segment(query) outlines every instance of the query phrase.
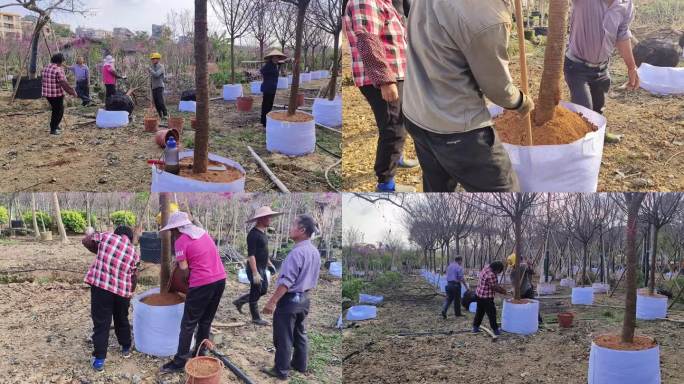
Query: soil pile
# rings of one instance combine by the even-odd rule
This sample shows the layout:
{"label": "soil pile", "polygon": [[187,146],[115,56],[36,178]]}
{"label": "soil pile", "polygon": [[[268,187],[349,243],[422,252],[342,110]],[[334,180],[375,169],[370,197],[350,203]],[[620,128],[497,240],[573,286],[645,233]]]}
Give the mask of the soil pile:
{"label": "soil pile", "polygon": [[311,121],[314,118],[310,115],[302,112],[297,112],[293,115],[289,116],[286,111],[278,111],[276,112],[271,112],[270,115],[274,120],[292,122],[298,122],[298,123]]}
{"label": "soil pile", "polygon": [[518,299],[520,300],[513,299],[509,299],[508,302],[512,304],[526,304],[530,303],[530,300],[526,299]]}
{"label": "soil pile", "polygon": [[231,183],[241,178],[245,175],[237,169],[222,163],[210,160],[208,162],[208,166],[225,166],[227,170],[209,170],[205,173],[199,174],[193,174],[193,157],[189,157],[181,159],[179,176],[189,178],[200,181],[218,183]]}
{"label": "soil pile", "polygon": [[210,376],[216,373],[221,369],[219,361],[212,358],[199,358],[190,360],[186,366],[186,372],[190,375],[198,378]]}
{"label": "soil pile", "polygon": [[154,294],[144,297],[141,301],[146,304],[152,306],[169,306],[179,304],[185,301],[185,297],[177,293],[165,293],[163,294]]}
{"label": "soil pile", "polygon": [[[599,129],[580,114],[569,110],[561,106],[557,106],[553,119],[542,125],[538,126],[534,124],[535,111],[531,112],[533,145],[552,145],[569,144],[585,136],[586,134]],[[527,146],[529,142],[528,132],[523,119],[515,112],[507,110],[494,119],[495,128],[499,135],[502,142],[517,145]]]}
{"label": "soil pile", "polygon": [[649,349],[655,347],[657,344],[653,338],[642,336],[634,336],[633,343],[621,343],[621,335],[602,335],[594,338],[594,343],[601,347],[615,350],[634,351]]}

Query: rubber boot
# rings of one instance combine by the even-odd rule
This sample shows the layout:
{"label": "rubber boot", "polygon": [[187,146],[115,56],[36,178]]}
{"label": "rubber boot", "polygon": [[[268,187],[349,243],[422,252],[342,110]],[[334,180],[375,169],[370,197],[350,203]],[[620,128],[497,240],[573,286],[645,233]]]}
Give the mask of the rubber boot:
{"label": "rubber boot", "polygon": [[252,322],[253,324],[265,326],[270,324],[268,322],[260,318],[259,310],[258,306],[258,302],[250,302],[249,305],[250,311],[252,318]]}

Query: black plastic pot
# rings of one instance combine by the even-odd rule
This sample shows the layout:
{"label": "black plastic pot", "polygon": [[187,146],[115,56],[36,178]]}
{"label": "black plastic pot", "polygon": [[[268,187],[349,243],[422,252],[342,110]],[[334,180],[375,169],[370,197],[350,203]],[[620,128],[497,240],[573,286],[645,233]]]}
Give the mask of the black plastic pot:
{"label": "black plastic pot", "polygon": [[[42,96],[42,78],[38,77],[34,79],[30,79],[27,76],[21,77],[21,81],[19,85],[19,89],[17,90],[16,99],[40,99]],[[11,81],[14,89],[16,86],[17,78],[15,78]]]}
{"label": "black plastic pot", "polygon": [[161,239],[157,232],[143,232],[139,240],[140,246],[140,252],[141,260],[147,262],[152,263],[159,264],[161,259]]}
{"label": "black plastic pot", "polygon": [[21,220],[11,220],[11,228],[16,229],[23,228],[24,226],[24,222]]}

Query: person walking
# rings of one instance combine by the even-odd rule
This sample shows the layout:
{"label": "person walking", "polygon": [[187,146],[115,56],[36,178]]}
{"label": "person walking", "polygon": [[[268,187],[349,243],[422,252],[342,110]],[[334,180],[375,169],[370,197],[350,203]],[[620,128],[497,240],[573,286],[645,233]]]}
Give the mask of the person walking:
{"label": "person walking", "polygon": [[476,291],[477,301],[477,307],[475,316],[473,322],[473,328],[472,332],[476,333],[480,332],[480,326],[485,314],[487,315],[490,325],[494,334],[499,336],[500,332],[496,318],[496,306],[494,302],[495,293],[506,294],[506,290],[498,284],[497,275],[503,272],[504,268],[503,264],[499,261],[495,261],[486,266],[481,270]]}
{"label": "person walking", "polygon": [[376,192],[415,192],[415,187],[395,184],[395,176],[397,168],[412,168],[418,166],[418,161],[403,158],[403,152],[407,134],[404,125],[404,117],[402,111],[402,92],[406,70],[406,46],[404,17],[393,5],[392,0],[349,0],[343,16],[343,26],[350,45],[352,57],[352,71],[354,82],[366,99],[372,109],[379,135],[376,150],[374,170],[377,178]]}
{"label": "person walking", "polygon": [[84,58],[79,56],[76,60],[76,64],[69,67],[70,70],[74,72],[76,84],[75,90],[78,96],[82,101],[82,106],[86,106],[90,104],[90,96],[89,85],[90,75],[88,66],[84,63]]}
{"label": "person walking", "polygon": [[264,57],[265,64],[261,67],[260,72],[262,76],[262,83],[260,89],[262,93],[261,118],[261,123],[265,128],[266,124],[266,116],[272,109],[277,89],[277,85],[281,66],[287,57],[279,50],[274,48],[269,51]]}
{"label": "person walking", "polygon": [[319,251],[311,242],[312,235],[317,232],[317,226],[313,218],[308,215],[299,215],[291,225],[289,236],[295,243],[294,247],[283,261],[276,284],[276,290],[266,304],[263,310],[264,314],[273,314],[273,341],[276,348],[274,366],[270,368],[262,368],[261,371],[272,377],[282,380],[286,380],[290,369],[305,373],[307,369],[308,359],[308,340],[304,323],[310,309],[310,302],[309,297],[310,291],[316,287],[319,276],[321,264]]}
{"label": "person walking", "polygon": [[102,75],[106,90],[106,94],[105,99],[116,93],[116,85],[117,79],[126,79],[126,76],[122,76],[115,70],[114,63],[114,59],[111,55],[107,55],[104,60],[104,64],[102,68]]}
{"label": "person walking", "polygon": [[464,316],[461,312],[461,284],[465,284],[463,269],[461,266],[462,261],[462,257],[456,256],[447,268],[446,279],[447,279],[446,294],[447,296],[443,305],[442,312],[442,317],[447,320],[447,312],[452,302],[454,306],[454,316],[459,317]]}
{"label": "person walking", "polygon": [[[633,90],[639,87],[639,77],[632,49],[630,25],[635,13],[632,0],[572,0],[572,7],[570,19],[569,36],[564,65],[564,77],[570,91],[572,103],[581,105],[598,113],[604,113],[606,95],[610,89],[611,81],[609,66],[611,56],[616,47],[627,68],[628,79],[627,88]],[[608,143],[619,143],[621,136],[606,132],[604,140]]]}
{"label": "person walking", "polygon": [[[511,270],[510,275],[511,282],[514,283],[520,275],[520,280],[519,280],[521,296],[522,299],[535,299],[535,288],[532,282],[532,277],[535,273],[533,268],[530,266],[525,258],[521,257],[518,267]],[[543,321],[540,312],[538,315],[538,321],[540,325]],[[513,259],[513,264],[515,263],[515,259]]]}
{"label": "person walking", "polygon": [[267,268],[275,275],[275,269],[269,257],[268,242],[267,231],[271,223],[272,218],[283,214],[282,213],[273,211],[267,205],[259,208],[255,211],[254,216],[247,222],[256,222],[255,226],[249,232],[247,238],[247,244],[248,256],[245,268],[250,285],[250,291],[232,302],[240,313],[242,313],[242,306],[248,302],[253,324],[261,325],[269,325],[267,321],[261,319],[258,304],[260,297],[266,294],[268,290],[269,282],[266,273]]}
{"label": "person walking", "polygon": [[164,84],[165,76],[165,68],[160,62],[162,55],[156,52],[150,55],[151,64],[149,70],[151,81],[152,94],[155,107],[160,119],[165,119],[169,116],[165,105],[164,96],[165,82]]}
{"label": "person walking", "polygon": [[86,231],[86,235],[82,241],[83,245],[96,255],[83,281],[90,286],[91,298],[91,316],[93,324],[93,331],[92,338],[93,348],[91,366],[95,371],[103,371],[108,350],[110,326],[113,320],[115,333],[124,358],[130,357],[132,344],[130,323],[128,317],[130,299],[135,291],[137,279],[137,265],[140,258],[134,247],[134,232],[129,226],[118,226],[114,233],[104,232],[99,233],[90,228]]}
{"label": "person walking", "polygon": [[[188,359],[194,355],[205,352],[197,349],[202,340],[209,338],[211,325],[219,305],[225,286],[226,273],[217,248],[215,242],[205,230],[193,224],[186,212],[178,211],[171,215],[165,227],[160,231],[171,231],[174,244],[177,265],[181,273],[188,276],[189,287],[186,297],[182,319],[177,352],[171,361],[163,365],[159,370],[163,373],[182,372]],[[190,351],[192,340],[196,330],[195,336],[196,344],[195,351]]]}
{"label": "person walking", "polygon": [[404,94],[404,110],[407,130],[413,139],[423,174],[423,192],[454,192],[459,184],[468,192],[502,192],[519,191],[519,185],[507,153],[493,127],[493,122],[484,97],[503,108],[516,111],[521,116],[527,115],[534,107],[533,101],[513,84],[509,70],[507,49],[512,21],[509,7],[505,1],[464,0],[456,2],[445,0],[412,0],[408,23],[408,60]]}
{"label": "person walking", "polygon": [[51,62],[43,69],[42,74],[41,87],[42,85],[41,95],[46,98],[51,108],[50,134],[58,136],[61,132],[58,125],[61,123],[64,113],[64,94],[65,92],[75,97],[78,95],[68,83],[62,66],[64,62],[64,56],[60,53],[56,53],[51,58]]}

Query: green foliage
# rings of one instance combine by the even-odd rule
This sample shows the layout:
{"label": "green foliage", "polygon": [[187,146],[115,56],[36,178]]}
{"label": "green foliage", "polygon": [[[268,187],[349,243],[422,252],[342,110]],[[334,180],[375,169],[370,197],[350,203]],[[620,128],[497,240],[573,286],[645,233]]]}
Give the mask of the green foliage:
{"label": "green foliage", "polygon": [[359,301],[358,300],[359,294],[363,289],[365,285],[361,279],[355,278],[347,278],[342,283],[342,297],[347,298],[355,302]]}
{"label": "green foliage", "polygon": [[[36,218],[39,230],[42,231],[44,227],[48,232],[52,224],[52,217],[47,212],[43,211],[36,211]],[[22,216],[23,221],[28,225],[32,226],[32,211],[27,211]]]}
{"label": "green foliage", "polygon": [[309,364],[310,370],[315,374],[323,374],[332,365],[339,364],[339,360],[334,352],[336,350],[341,346],[342,341],[342,337],[341,333],[336,332],[329,334],[325,334],[313,331],[308,334],[311,350],[311,356]]}
{"label": "green foliage", "polygon": [[87,222],[81,212],[73,210],[65,210],[61,212],[61,218],[67,232],[78,233],[84,233],[87,226]]}
{"label": "green foliage", "polygon": [[[666,289],[673,293],[675,297],[678,293],[678,287],[684,287],[684,276],[680,276],[675,279],[671,280],[666,283]],[[684,295],[681,295],[677,301],[677,302],[682,303],[684,303]]]}
{"label": "green foliage", "polygon": [[384,291],[397,288],[401,285],[402,277],[399,272],[389,271],[381,274],[374,278],[372,283],[378,290],[382,290]]}
{"label": "green foliage", "polygon": [[3,206],[0,206],[0,225],[3,225],[8,223],[9,221],[9,214],[7,208]]}
{"label": "green foliage", "polygon": [[111,214],[110,218],[114,226],[124,225],[132,227],[135,226],[137,220],[136,216],[133,212],[125,210],[119,210],[121,211],[116,211]]}
{"label": "green foliage", "polygon": [[[222,88],[223,85],[227,84],[231,84],[231,78],[230,71],[222,69],[217,73],[210,74],[210,78],[217,88]],[[235,77],[236,83],[242,83],[244,79],[242,74],[236,67],[236,72]],[[223,67],[223,65],[220,66]]]}

